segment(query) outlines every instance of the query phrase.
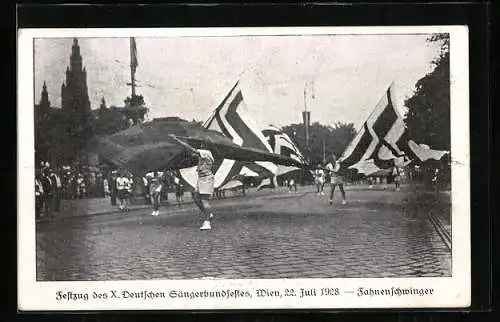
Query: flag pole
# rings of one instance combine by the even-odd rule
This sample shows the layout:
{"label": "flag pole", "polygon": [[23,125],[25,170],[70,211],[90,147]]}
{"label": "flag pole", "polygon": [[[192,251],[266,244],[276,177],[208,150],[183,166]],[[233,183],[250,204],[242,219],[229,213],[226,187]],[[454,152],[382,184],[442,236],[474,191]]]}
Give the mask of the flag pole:
{"label": "flag pole", "polygon": [[323,138],[323,165],[326,161],[325,148],[325,141]]}
{"label": "flag pole", "polygon": [[134,37],[130,37],[130,54],[131,60],[130,58],[131,78],[131,82],[132,95],[131,97],[133,101],[136,95],[135,90],[136,82],[135,84],[135,79],[136,57],[136,46]]}
{"label": "flag pole", "polygon": [[309,148],[309,121],[307,117],[308,116],[307,109],[307,97],[306,93],[307,87],[307,83],[306,81],[304,88],[304,103],[305,121],[304,119],[305,125],[305,133],[306,147]]}

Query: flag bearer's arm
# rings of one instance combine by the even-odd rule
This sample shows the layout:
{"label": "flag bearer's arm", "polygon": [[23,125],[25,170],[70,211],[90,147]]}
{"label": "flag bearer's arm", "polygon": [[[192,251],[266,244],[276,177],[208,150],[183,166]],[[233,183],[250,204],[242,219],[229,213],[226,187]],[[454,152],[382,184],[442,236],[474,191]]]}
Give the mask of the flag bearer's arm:
{"label": "flag bearer's arm", "polygon": [[178,143],[194,154],[199,155],[199,151],[198,151],[191,146],[187,143],[179,139],[174,135],[172,134],[170,134],[168,135]]}

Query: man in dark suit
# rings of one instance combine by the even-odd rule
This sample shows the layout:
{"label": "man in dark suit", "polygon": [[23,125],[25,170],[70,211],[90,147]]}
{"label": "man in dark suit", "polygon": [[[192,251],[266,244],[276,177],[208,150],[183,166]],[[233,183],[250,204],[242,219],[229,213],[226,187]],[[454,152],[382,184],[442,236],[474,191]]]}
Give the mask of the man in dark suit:
{"label": "man in dark suit", "polygon": [[41,171],[38,169],[36,169],[35,178],[35,205],[36,217],[37,219],[41,217],[41,211],[43,204],[44,194],[43,187],[41,181],[42,183],[41,177],[42,179]]}
{"label": "man in dark suit", "polygon": [[112,206],[116,206],[117,204],[116,200],[117,198],[117,186],[116,182],[117,178],[117,171],[112,171],[109,180],[108,184],[109,188],[110,197]]}
{"label": "man in dark suit", "polygon": [[44,207],[44,214],[47,218],[52,216],[53,196],[53,184],[49,174],[49,169],[45,167],[42,171],[41,183],[43,188],[44,194],[43,193],[44,199],[43,197]]}

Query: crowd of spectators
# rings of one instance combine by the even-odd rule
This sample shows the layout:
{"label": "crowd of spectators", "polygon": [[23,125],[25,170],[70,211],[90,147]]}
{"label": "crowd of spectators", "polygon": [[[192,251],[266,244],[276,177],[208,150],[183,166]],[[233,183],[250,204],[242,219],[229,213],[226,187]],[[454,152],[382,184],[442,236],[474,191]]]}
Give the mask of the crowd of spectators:
{"label": "crowd of spectators", "polygon": [[93,198],[105,197],[105,192],[104,188],[105,178],[103,172],[99,171],[91,171],[88,166],[73,165],[51,166],[47,161],[40,161],[35,170],[35,183],[36,213],[38,218],[43,214],[48,217],[52,216],[53,212],[59,212],[62,199],[63,200]]}

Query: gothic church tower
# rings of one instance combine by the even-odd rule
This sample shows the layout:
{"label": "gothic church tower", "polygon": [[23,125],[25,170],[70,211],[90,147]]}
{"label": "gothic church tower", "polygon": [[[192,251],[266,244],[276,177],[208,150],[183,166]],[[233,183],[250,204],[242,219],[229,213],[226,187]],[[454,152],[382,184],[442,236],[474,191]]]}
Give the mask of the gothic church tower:
{"label": "gothic church tower", "polygon": [[70,66],[67,67],[66,74],[66,78],[61,87],[61,104],[62,110],[71,113],[82,115],[89,115],[91,112],[90,102],[88,93],[86,69],[82,65],[82,57],[80,53],[80,48],[76,37],[73,41],[72,52],[70,58]]}

